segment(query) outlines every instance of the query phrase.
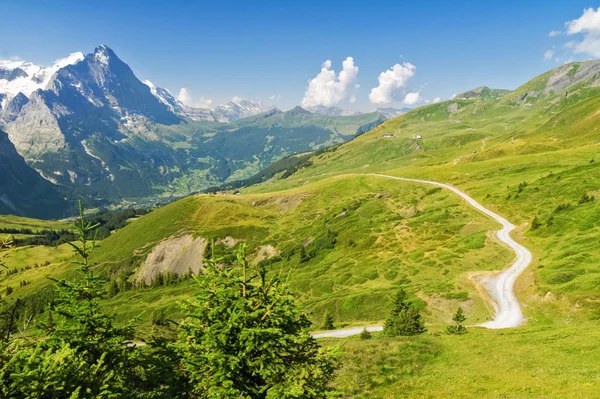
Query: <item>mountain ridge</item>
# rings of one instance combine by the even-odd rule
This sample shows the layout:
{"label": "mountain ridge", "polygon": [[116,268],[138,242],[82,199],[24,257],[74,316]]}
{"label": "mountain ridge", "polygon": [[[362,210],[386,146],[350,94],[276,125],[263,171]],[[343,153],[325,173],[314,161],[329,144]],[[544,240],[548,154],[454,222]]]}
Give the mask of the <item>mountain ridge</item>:
{"label": "mountain ridge", "polygon": [[[245,178],[281,158],[296,152],[302,152],[345,141],[382,119],[378,114],[356,117],[307,117],[308,111],[282,114],[290,121],[273,121],[262,125],[251,118],[261,111],[263,119],[279,111],[258,101],[239,99],[207,111],[186,107],[167,91],[150,83],[140,81],[128,65],[107,46],[100,45],[87,55],[73,57],[54,72],[43,89],[38,88],[27,95],[18,93],[4,101],[0,113],[0,128],[4,129],[19,153],[41,177],[76,196],[86,197],[93,206],[115,205],[124,202],[152,202],[172,196],[181,196],[234,179]],[[208,120],[195,120],[189,116],[191,112],[200,113]]]}

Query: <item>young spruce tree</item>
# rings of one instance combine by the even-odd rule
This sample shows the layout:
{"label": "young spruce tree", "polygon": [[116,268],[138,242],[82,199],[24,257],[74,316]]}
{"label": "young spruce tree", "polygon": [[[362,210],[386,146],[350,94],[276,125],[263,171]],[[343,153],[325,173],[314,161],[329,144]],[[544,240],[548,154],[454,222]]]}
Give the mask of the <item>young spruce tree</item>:
{"label": "young spruce tree", "polygon": [[452,319],[453,320],[455,324],[453,325],[448,326],[447,329],[448,333],[453,334],[463,334],[467,332],[466,328],[463,324],[466,319],[464,312],[461,307],[458,307],[458,308]]}
{"label": "young spruce tree", "polygon": [[421,334],[426,331],[420,312],[412,306],[408,300],[407,294],[404,288],[401,287],[398,292],[395,299],[393,308],[384,324],[384,334],[391,336],[408,336]]}
{"label": "young spruce tree", "polygon": [[245,256],[245,248],[242,244],[233,265],[224,267],[217,259],[207,259],[204,274],[195,278],[199,288],[196,298],[183,303],[187,316],[180,325],[180,334],[177,346],[185,374],[190,382],[193,397],[206,398],[307,398],[325,398],[331,390],[330,383],[337,368],[337,363],[331,351],[323,351],[309,333],[310,321],[299,309],[286,285],[277,278],[268,278],[264,266],[256,270],[250,268]]}

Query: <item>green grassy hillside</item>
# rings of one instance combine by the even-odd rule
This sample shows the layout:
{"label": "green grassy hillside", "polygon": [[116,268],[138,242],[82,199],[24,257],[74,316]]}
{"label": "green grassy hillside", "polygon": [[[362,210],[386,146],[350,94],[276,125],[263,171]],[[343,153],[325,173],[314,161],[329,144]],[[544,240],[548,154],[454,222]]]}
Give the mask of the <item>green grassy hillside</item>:
{"label": "green grassy hillside", "polygon": [[[533,251],[536,258],[529,277],[533,283],[522,298],[531,308],[556,306],[542,298],[563,298],[570,304],[564,306],[566,316],[571,306],[580,306],[590,311],[590,318],[597,313],[597,275],[600,271],[600,210],[599,201],[590,199],[600,195],[600,129],[600,89],[594,86],[595,80],[581,81],[558,92],[543,93],[557,75],[569,76],[569,71],[576,70],[571,79],[583,79],[577,75],[590,68],[576,68],[576,64],[569,64],[534,79],[515,91],[496,100],[479,99],[450,101],[421,108],[383,124],[347,144],[308,160],[305,167],[290,178],[248,188],[246,192],[270,192],[342,174],[375,172],[407,177],[418,177],[454,184],[488,207],[522,226],[524,243]],[[536,216],[542,224],[532,232],[529,225]],[[527,93],[537,93],[535,98],[522,102]],[[384,134],[393,134],[396,138],[385,138]]]}
{"label": "green grassy hillside", "polygon": [[[406,285],[429,305],[427,310],[432,321],[446,320],[458,302],[470,309],[472,317],[482,321],[489,318],[489,312],[469,279],[470,272],[502,269],[511,257],[510,251],[497,244],[489,234],[497,225],[464,204],[455,196],[436,188],[416,186],[376,177],[356,175],[330,179],[274,194],[256,194],[239,196],[201,195],[187,198],[152,212],[101,242],[93,259],[99,271],[112,278],[135,280],[137,271],[145,261],[154,246],[165,238],[182,236],[188,233],[210,240],[228,238],[245,241],[256,256],[264,246],[271,246],[270,257],[267,261],[272,272],[286,275],[307,310],[313,312],[313,319],[319,322],[327,310],[341,323],[378,322],[385,318],[389,303],[398,285]],[[149,315],[156,306],[166,306],[174,313],[177,308],[174,299],[187,296],[194,290],[192,282],[184,282],[173,286],[125,290],[114,297],[109,305],[125,319],[144,311]],[[38,280],[34,269],[8,277],[4,284],[14,285],[21,280]],[[40,285],[32,284],[14,290],[14,297],[27,296],[39,290]],[[68,273],[69,268],[61,265],[56,267],[57,274]],[[216,245],[225,254],[229,249],[224,245]]]}
{"label": "green grassy hillside", "polygon": [[[242,189],[240,195],[199,195],[188,197],[147,214],[101,242],[93,258],[98,271],[123,288],[104,303],[124,321],[139,314],[143,333],[148,333],[150,313],[158,307],[175,319],[179,317],[177,301],[188,297],[196,290],[191,281],[132,288],[149,257],[160,258],[155,251],[184,237],[210,246],[220,255],[229,257],[236,242],[247,242],[252,257],[286,278],[318,328],[326,311],[334,315],[337,326],[383,321],[389,309],[392,295],[400,285],[407,286],[415,304],[423,309],[430,333],[421,337],[396,340],[377,338],[370,341],[348,340],[340,345],[346,361],[336,384],[350,397],[492,397],[594,397],[600,347],[597,324],[600,313],[600,111],[600,90],[595,72],[599,62],[568,64],[535,78],[511,93],[496,92],[422,107],[383,124],[345,144],[299,158],[288,171],[269,173],[270,180]],[[453,184],[518,226],[513,236],[533,252],[534,262],[517,281],[516,292],[528,322],[525,326],[503,332],[473,328],[466,336],[452,337],[442,334],[455,308],[462,305],[471,326],[492,316],[475,282],[477,273],[505,268],[514,255],[495,240],[491,232],[500,227],[451,193],[427,186],[375,177],[369,173],[421,178]],[[27,298],[49,284],[38,271],[23,270],[0,283],[16,287],[10,298]],[[46,274],[67,277],[73,268],[68,261],[47,266]],[[165,256],[180,259],[185,250],[164,250]],[[32,284],[17,286],[21,279],[32,279]]]}

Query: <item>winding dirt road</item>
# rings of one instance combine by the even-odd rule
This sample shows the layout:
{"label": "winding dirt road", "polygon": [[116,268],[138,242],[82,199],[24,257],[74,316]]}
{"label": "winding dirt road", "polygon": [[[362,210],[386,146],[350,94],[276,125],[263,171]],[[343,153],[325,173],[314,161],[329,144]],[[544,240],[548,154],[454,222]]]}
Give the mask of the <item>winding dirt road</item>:
{"label": "winding dirt road", "polygon": [[[463,198],[474,208],[497,221],[503,226],[497,233],[498,240],[508,245],[516,253],[516,258],[511,267],[496,275],[491,276],[483,281],[483,285],[489,293],[491,298],[494,302],[496,313],[494,319],[479,326],[492,329],[511,328],[517,327],[525,321],[513,289],[515,281],[531,262],[532,258],[531,252],[511,238],[510,232],[515,229],[514,225],[502,217],[486,208],[465,193],[450,185],[432,181],[418,179],[404,178],[379,174],[373,174],[373,176],[397,180],[437,186],[450,190]],[[339,330],[313,334],[314,338],[329,337],[341,338],[359,334],[365,327],[356,327],[351,329]],[[370,326],[368,330],[375,331],[381,330],[381,326]]]}

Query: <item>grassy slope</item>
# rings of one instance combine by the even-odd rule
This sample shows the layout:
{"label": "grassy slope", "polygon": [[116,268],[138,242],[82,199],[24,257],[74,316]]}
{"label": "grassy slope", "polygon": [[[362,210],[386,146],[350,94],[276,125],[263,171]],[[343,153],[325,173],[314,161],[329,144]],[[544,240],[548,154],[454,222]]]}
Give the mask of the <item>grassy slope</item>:
{"label": "grassy slope", "polygon": [[[600,201],[577,205],[583,194],[600,196],[600,113],[600,88],[577,89],[567,97],[547,96],[530,105],[513,103],[514,99],[535,88],[539,88],[549,75],[545,74],[528,83],[513,93],[498,100],[457,100],[460,112],[450,113],[448,109],[452,101],[422,108],[383,124],[334,151],[322,154],[312,159],[312,165],[286,180],[250,187],[247,192],[274,191],[340,174],[377,172],[407,177],[417,177],[450,183],[458,186],[486,206],[507,217],[521,227],[524,243],[534,251],[535,258],[532,278],[536,285],[526,291],[524,301],[534,308],[543,305],[539,300],[550,292],[556,297],[564,296],[570,304],[565,311],[576,304],[591,309],[591,317],[595,317],[600,258]],[[527,226],[536,214],[544,226],[531,233]],[[555,209],[562,204],[573,205],[561,211]],[[396,134],[394,139],[383,138],[386,133]],[[412,139],[416,134],[423,135],[423,140]]]}
{"label": "grassy slope", "polygon": [[[269,266],[274,272],[289,274],[291,283],[308,310],[313,311],[315,320],[320,320],[327,308],[340,322],[379,321],[384,318],[393,293],[399,284],[406,284],[430,303],[431,320],[446,319],[458,301],[445,299],[448,294],[473,290],[465,272],[501,269],[510,259],[510,253],[487,236],[487,231],[498,226],[447,193],[427,187],[416,187],[375,177],[353,176],[339,179],[333,179],[272,195],[266,194],[243,196],[198,196],[175,203],[145,216],[131,226],[118,232],[103,242],[96,258],[103,268],[115,271],[128,266],[127,260],[136,251],[135,265],[143,260],[150,249],[146,244],[180,232],[191,231],[209,239],[228,236],[245,239],[252,250],[260,245],[274,245],[284,259]],[[129,310],[130,314],[155,307],[158,294],[152,289],[120,293],[115,299],[120,303],[133,302],[137,305]],[[320,251],[316,257],[304,263],[300,262],[300,246],[310,240],[317,243],[328,231],[338,233],[336,247]],[[473,310],[474,317],[484,320],[489,314],[478,296],[472,296],[463,305]],[[193,290],[191,283],[162,289],[160,297],[172,296],[183,297]]]}
{"label": "grassy slope", "polygon": [[[274,180],[246,189],[240,196],[199,196],[184,199],[143,217],[103,242],[96,256],[102,270],[116,271],[142,260],[154,243],[177,232],[192,231],[209,238],[229,235],[247,240],[251,248],[268,243],[283,251],[323,236],[328,229],[339,233],[336,247],[324,250],[307,263],[300,263],[298,253],[270,267],[291,274],[290,282],[318,323],[327,308],[343,323],[380,320],[385,316],[390,294],[398,284],[408,284],[411,291],[428,302],[426,313],[431,335],[401,340],[348,341],[343,347],[347,359],[337,384],[356,397],[594,397],[600,351],[596,322],[598,315],[600,201],[577,205],[583,193],[600,196],[600,136],[599,127],[600,88],[573,88],[568,96],[558,94],[515,102],[528,92],[544,88],[548,73],[499,99],[460,100],[423,107],[384,124],[333,151],[324,152],[311,160],[312,165],[284,180]],[[372,172],[431,179],[455,184],[488,207],[521,226],[514,236],[534,252],[534,264],[517,283],[517,292],[529,321],[527,326],[506,332],[474,329],[464,338],[439,335],[458,301],[444,298],[449,293],[469,291],[469,302],[463,302],[470,324],[487,317],[486,309],[467,278],[469,271],[499,269],[506,265],[512,255],[484,233],[497,226],[449,194],[426,187],[359,175]],[[174,302],[194,292],[192,282],[176,286],[119,293],[108,305],[123,319],[158,306],[176,310]],[[533,232],[526,226],[536,214],[543,227]],[[15,295],[28,295],[31,285],[15,290]],[[397,138],[383,139],[385,133],[394,133]],[[557,206],[566,203],[572,206],[556,211]],[[450,112],[456,103],[459,112]]]}
{"label": "grassy slope", "polygon": [[[429,303],[427,310],[431,322],[446,321],[459,302],[452,296],[469,297],[462,304],[474,318],[485,321],[489,314],[483,301],[475,294],[467,273],[478,270],[496,270],[504,267],[511,257],[510,252],[496,243],[487,233],[499,226],[464,204],[455,196],[440,190],[368,176],[350,176],[331,179],[272,195],[222,196],[206,195],[187,198],[150,213],[100,243],[95,259],[101,272],[114,273],[138,266],[155,243],[166,237],[189,231],[210,239],[229,236],[245,240],[252,251],[260,245],[273,245],[281,254],[282,260],[269,266],[274,272],[289,275],[292,286],[307,309],[313,312],[315,321],[319,322],[327,309],[341,323],[383,321],[396,286],[404,284]],[[175,286],[121,292],[108,304],[124,319],[146,311],[142,324],[147,323],[147,315],[156,307],[166,307],[176,315],[176,300],[190,295],[194,290],[192,281]],[[310,240],[307,251],[325,238],[327,231],[338,233],[336,247],[323,249],[307,262],[300,262],[300,246]],[[32,284],[15,290],[15,297],[29,294],[40,287]],[[34,279],[27,271],[10,277],[6,283],[11,284],[25,278]],[[56,272],[64,274],[69,267],[59,266]]]}
{"label": "grassy slope", "polygon": [[355,338],[342,341],[328,340],[325,345],[339,345],[345,359],[343,368],[336,382],[337,387],[345,392],[347,398],[459,398],[466,399],[475,398],[593,398],[597,397],[597,376],[600,371],[597,325],[586,323],[558,328],[546,326],[527,326],[516,329],[495,331],[474,329],[464,336],[432,335],[396,339],[382,338],[362,341]]}
{"label": "grassy slope", "polygon": [[41,220],[10,215],[0,215],[0,228],[30,229],[34,231],[49,229],[59,230],[62,229],[71,229],[72,225],[67,222],[55,221],[51,221]]}

